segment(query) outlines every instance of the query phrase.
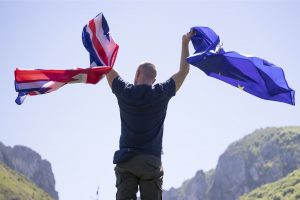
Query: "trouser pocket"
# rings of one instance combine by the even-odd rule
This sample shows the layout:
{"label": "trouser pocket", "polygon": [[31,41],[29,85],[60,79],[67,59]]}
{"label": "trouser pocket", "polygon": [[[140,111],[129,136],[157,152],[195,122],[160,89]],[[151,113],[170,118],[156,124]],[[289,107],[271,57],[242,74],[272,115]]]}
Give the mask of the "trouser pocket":
{"label": "trouser pocket", "polygon": [[160,179],[146,180],[140,181],[140,189],[141,199],[144,200],[162,200],[162,178]]}
{"label": "trouser pocket", "polygon": [[138,190],[138,179],[132,174],[128,172],[123,170],[123,169],[116,166],[115,168],[116,180],[116,184],[117,190],[116,199],[119,200],[135,200],[137,199],[136,194]]}
{"label": "trouser pocket", "polygon": [[116,182],[115,186],[118,188],[122,182],[122,175],[117,167],[115,167],[115,170]]}
{"label": "trouser pocket", "polygon": [[162,164],[161,160],[154,157],[150,157],[152,158],[148,158],[146,162],[149,168],[153,169],[151,170],[155,170],[159,169],[157,170],[162,170]]}

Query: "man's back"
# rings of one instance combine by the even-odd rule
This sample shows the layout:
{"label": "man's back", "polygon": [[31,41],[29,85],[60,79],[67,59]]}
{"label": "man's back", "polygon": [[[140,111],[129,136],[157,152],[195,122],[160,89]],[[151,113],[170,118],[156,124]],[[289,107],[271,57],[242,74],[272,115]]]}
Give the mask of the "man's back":
{"label": "man's back", "polygon": [[[168,103],[171,97],[175,95],[175,83],[173,79],[170,79],[163,83],[152,86],[144,84],[142,85],[133,85],[125,82],[118,76],[113,82],[112,87],[113,93],[116,95],[120,109],[121,126],[120,147],[120,151],[131,151],[130,154],[150,154],[160,158],[162,150],[162,146],[163,126],[166,115]],[[123,160],[122,155],[120,159],[118,156],[114,160],[117,164],[119,159]]]}

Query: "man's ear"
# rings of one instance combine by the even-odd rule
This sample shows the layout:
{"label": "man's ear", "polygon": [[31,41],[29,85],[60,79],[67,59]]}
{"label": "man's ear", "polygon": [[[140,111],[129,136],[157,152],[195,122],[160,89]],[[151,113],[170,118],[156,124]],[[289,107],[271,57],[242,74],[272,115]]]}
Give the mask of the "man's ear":
{"label": "man's ear", "polygon": [[134,85],[138,84],[137,83],[138,78],[140,74],[140,71],[138,69],[135,74],[134,81]]}
{"label": "man's ear", "polygon": [[141,76],[141,71],[138,69],[136,73],[136,78],[139,78],[140,74]]}

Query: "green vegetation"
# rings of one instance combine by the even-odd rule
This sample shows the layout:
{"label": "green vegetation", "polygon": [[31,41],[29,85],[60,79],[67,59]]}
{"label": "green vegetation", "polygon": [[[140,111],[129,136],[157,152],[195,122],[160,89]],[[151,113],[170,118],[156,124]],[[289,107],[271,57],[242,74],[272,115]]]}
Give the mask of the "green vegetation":
{"label": "green vegetation", "polygon": [[245,195],[240,198],[240,200],[299,200],[300,198],[300,169],[297,169],[284,178],[280,179],[279,181],[268,184],[256,189]]}
{"label": "green vegetation", "polygon": [[4,164],[0,162],[0,200],[52,200],[52,198],[45,192],[32,183],[25,177],[19,174],[8,167]]}
{"label": "green vegetation", "polygon": [[299,143],[300,141],[300,129],[299,125],[294,127],[290,126],[290,127],[273,128],[269,128],[259,129],[252,133],[246,136],[240,140],[231,144],[228,149],[232,154],[235,154],[245,152],[251,152],[253,156],[257,156],[261,154],[261,150],[264,145],[268,143],[272,143],[277,144],[281,147],[282,150],[288,150],[286,151],[292,150],[292,151],[300,149]]}

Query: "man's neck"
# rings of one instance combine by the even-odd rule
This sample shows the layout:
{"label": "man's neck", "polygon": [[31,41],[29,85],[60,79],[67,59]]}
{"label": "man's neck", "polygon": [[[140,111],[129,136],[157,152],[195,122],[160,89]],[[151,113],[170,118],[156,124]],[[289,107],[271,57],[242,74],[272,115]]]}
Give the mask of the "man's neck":
{"label": "man's neck", "polygon": [[133,85],[147,85],[152,86],[152,81],[144,80],[140,81],[138,81]]}

